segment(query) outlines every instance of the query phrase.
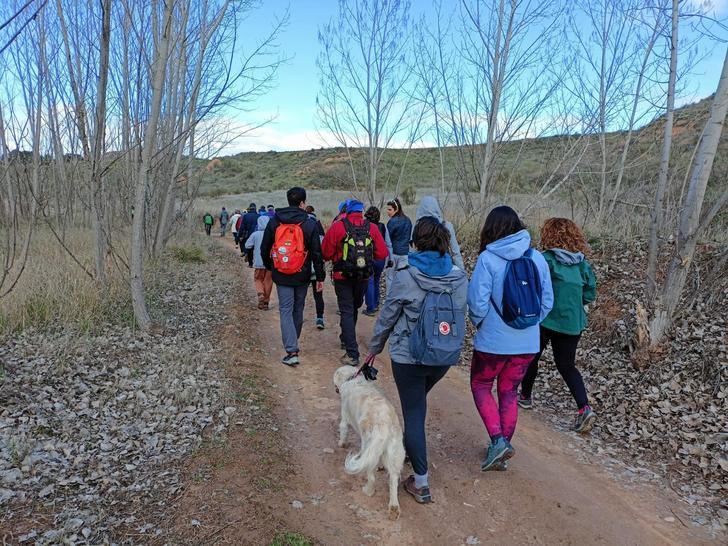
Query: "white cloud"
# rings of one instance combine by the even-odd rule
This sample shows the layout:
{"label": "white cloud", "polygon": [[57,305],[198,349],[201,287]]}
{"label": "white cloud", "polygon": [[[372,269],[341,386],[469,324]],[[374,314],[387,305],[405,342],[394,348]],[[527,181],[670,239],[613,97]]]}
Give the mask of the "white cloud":
{"label": "white cloud", "polygon": [[725,14],[728,10],[728,0],[709,0],[706,2],[706,6],[709,11],[715,12],[715,14],[720,15]]}

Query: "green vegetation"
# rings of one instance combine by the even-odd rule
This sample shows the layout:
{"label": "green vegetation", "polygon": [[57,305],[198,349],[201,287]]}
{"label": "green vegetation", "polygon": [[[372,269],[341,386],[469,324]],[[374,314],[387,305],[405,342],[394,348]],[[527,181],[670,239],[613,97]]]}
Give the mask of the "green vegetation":
{"label": "green vegetation", "polygon": [[188,246],[170,246],[169,251],[176,260],[183,263],[202,263],[206,262],[205,254],[201,247],[194,245]]}
{"label": "green vegetation", "polygon": [[315,543],[310,539],[299,533],[288,532],[277,535],[270,544],[270,546],[313,546]]}

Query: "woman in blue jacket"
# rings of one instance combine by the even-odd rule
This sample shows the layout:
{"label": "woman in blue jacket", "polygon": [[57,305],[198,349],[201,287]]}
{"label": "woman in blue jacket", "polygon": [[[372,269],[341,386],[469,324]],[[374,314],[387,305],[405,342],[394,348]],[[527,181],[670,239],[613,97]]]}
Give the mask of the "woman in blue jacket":
{"label": "woman in blue jacket", "polygon": [[[468,301],[470,317],[477,330],[473,340],[474,350],[471,367],[471,388],[476,406],[481,416],[491,441],[481,466],[482,470],[506,470],[506,460],[513,456],[514,450],[510,443],[515,430],[518,411],[517,390],[531,362],[539,351],[539,324],[522,329],[515,329],[504,322],[492,305],[494,301],[498,305],[503,301],[503,285],[509,262],[521,257],[530,249],[530,235],[514,210],[504,205],[493,209],[487,216],[481,234],[481,251],[472,276],[468,292]],[[544,319],[553,306],[553,294],[548,265],[540,253],[532,252],[529,257],[536,263],[541,285],[541,301],[540,320]],[[493,384],[497,381],[498,405],[492,394]]]}
{"label": "woman in blue jacket", "polygon": [[389,260],[387,276],[387,288],[389,289],[394,278],[396,271],[407,265],[412,231],[412,221],[405,215],[399,197],[387,203],[386,210],[390,219],[386,226],[385,240],[389,251]]}

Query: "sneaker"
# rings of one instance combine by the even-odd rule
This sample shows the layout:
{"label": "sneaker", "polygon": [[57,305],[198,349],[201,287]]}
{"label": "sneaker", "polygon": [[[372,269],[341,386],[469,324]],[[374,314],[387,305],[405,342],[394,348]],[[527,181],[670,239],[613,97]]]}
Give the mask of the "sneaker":
{"label": "sneaker", "polygon": [[404,481],[403,485],[406,492],[413,496],[416,501],[421,504],[426,504],[432,502],[432,497],[430,492],[429,487],[417,488],[415,485],[415,479],[414,475],[411,475]]}
{"label": "sneaker", "polygon": [[526,398],[519,394],[517,402],[519,407],[523,408],[524,409],[532,409],[533,405],[533,403],[532,398]]}
{"label": "sneaker", "polygon": [[496,470],[500,463],[512,457],[515,451],[508,441],[502,437],[488,447],[485,458],[481,464],[481,470],[483,471]]}
{"label": "sneaker", "polygon": [[287,353],[287,355],[280,361],[284,364],[288,366],[293,367],[297,366],[300,362],[299,358],[298,353]]}
{"label": "sneaker", "polygon": [[589,406],[585,406],[577,415],[574,421],[574,424],[572,428],[575,432],[581,433],[585,433],[590,431],[593,426],[596,416],[595,412]]}
{"label": "sneaker", "polygon": [[359,358],[357,357],[350,357],[350,356],[346,354],[341,357],[341,358],[340,362],[344,365],[348,365],[354,367],[359,367],[360,365]]}
{"label": "sneaker", "polygon": [[316,318],[316,327],[318,330],[322,330],[325,329],[325,325],[323,317],[320,317]]}
{"label": "sneaker", "polygon": [[376,316],[376,310],[365,310],[361,312],[367,316],[372,317]]}

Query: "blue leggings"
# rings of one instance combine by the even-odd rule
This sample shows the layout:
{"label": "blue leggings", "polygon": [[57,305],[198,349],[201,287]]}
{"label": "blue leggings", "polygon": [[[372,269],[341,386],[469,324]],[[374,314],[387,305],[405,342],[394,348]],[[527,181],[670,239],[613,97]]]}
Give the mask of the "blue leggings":
{"label": "blue leggings", "polygon": [[392,361],[392,367],[393,375],[399,394],[404,421],[404,443],[406,452],[412,464],[415,473],[419,475],[425,475],[428,469],[426,444],[425,423],[427,407],[426,396],[434,385],[444,377],[450,366],[429,366],[413,364],[402,364]]}

